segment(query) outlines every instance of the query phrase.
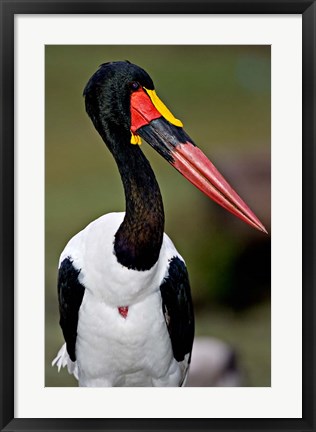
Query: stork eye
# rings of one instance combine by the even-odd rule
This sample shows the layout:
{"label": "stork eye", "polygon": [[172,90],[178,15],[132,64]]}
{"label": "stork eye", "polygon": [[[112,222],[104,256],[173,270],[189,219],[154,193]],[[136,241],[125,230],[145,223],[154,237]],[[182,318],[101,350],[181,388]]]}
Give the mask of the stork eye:
{"label": "stork eye", "polygon": [[130,84],[132,90],[137,90],[140,86],[141,85],[137,82],[135,81]]}

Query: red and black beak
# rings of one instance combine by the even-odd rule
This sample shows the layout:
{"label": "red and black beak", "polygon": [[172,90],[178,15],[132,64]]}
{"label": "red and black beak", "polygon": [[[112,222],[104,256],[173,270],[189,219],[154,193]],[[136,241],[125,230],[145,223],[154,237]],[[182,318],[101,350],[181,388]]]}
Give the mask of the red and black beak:
{"label": "red and black beak", "polygon": [[131,98],[131,128],[132,138],[131,142],[134,144],[140,144],[139,135],[147,142],[158,152],[175,168],[186,178],[206,195],[226,209],[250,225],[259,230],[267,233],[266,229],[260,221],[224,178],[206,156],[195,144],[182,128],[182,123],[174,117],[157,96],[154,90],[149,90],[141,88],[136,92],[132,93]]}

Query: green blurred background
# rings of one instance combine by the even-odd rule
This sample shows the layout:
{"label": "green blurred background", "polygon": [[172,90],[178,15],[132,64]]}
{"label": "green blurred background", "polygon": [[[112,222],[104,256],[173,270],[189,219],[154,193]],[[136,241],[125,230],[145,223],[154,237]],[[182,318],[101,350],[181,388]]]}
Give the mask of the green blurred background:
{"label": "green blurred background", "polygon": [[[187,132],[210,158],[262,221],[270,233],[270,129],[271,115],[270,46],[46,46],[45,58],[46,184],[46,275],[45,336],[46,386],[71,386],[77,383],[64,371],[59,372],[50,365],[63,341],[59,324],[56,282],[59,255],[70,238],[94,219],[105,213],[124,210],[123,190],[115,163],[85,112],[82,91],[89,78],[103,62],[126,59],[144,68],[152,77],[158,94],[177,118],[181,119]],[[254,230],[209,200],[188,182],[144,142],[141,147],[150,160],[161,188],[166,214],[166,231],[186,261],[189,272],[196,314],[196,335],[209,335],[228,342],[236,351],[245,386],[270,386],[270,256],[270,237]]]}

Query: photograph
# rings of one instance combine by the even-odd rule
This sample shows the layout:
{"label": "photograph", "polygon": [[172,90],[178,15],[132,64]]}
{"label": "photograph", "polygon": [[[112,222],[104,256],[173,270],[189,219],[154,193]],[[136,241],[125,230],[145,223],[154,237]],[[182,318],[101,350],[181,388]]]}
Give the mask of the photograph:
{"label": "photograph", "polygon": [[45,387],[271,387],[271,45],[47,45],[45,52]]}

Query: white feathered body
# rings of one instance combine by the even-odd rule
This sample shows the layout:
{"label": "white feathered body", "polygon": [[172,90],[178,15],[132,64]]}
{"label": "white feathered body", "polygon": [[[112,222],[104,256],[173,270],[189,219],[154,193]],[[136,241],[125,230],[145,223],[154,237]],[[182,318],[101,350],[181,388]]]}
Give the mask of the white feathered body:
{"label": "white feathered body", "polygon": [[[111,213],[101,217],[90,224],[70,240],[60,257],[60,265],[65,258],[71,259],[75,268],[80,271],[79,282],[86,288],[79,312],[76,346],[76,355],[77,361],[72,363],[63,345],[54,362],[60,367],[67,365],[69,371],[78,378],[80,386],[179,386],[184,380],[188,366],[187,357],[181,363],[174,360],[170,338],[163,313],[160,285],[168,274],[169,260],[176,256],[182,260],[168,236],[164,234],[159,260],[150,270],[143,271],[131,270],[118,263],[113,248],[115,234],[124,219],[124,213]],[[128,307],[128,313],[125,319],[119,312],[118,307]]]}

